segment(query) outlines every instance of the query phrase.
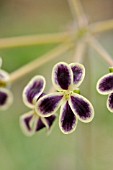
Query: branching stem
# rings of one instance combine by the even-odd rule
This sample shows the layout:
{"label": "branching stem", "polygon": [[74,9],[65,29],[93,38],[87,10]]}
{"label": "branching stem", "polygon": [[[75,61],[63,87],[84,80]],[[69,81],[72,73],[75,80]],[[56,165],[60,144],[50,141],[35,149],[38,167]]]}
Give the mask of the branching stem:
{"label": "branching stem", "polygon": [[58,56],[59,56],[64,53],[72,47],[74,45],[71,43],[66,43],[61,45],[60,45],[52,50],[46,54],[45,54],[42,56],[31,62],[20,68],[12,73],[11,72],[10,78],[11,82],[13,82],[29,73],[33,71],[44,64],[50,61]]}
{"label": "branching stem", "polygon": [[101,45],[98,41],[99,40],[97,40],[92,36],[91,35],[87,41],[89,44],[90,45],[95,49],[106,62],[111,66],[113,66],[113,59],[112,58],[107,52]]}
{"label": "branching stem", "polygon": [[89,27],[92,33],[99,33],[110,30],[113,30],[113,19],[106,21],[102,21],[94,23],[89,25]]}
{"label": "branching stem", "polygon": [[74,56],[74,62],[82,63],[83,61],[84,54],[86,49],[86,43],[83,41],[81,41],[77,43],[76,46]]}
{"label": "branching stem", "polygon": [[87,18],[85,14],[82,6],[80,0],[68,0],[68,1],[72,14],[75,20],[77,16],[78,23],[78,26],[81,27],[87,26],[88,22]]}
{"label": "branching stem", "polygon": [[24,46],[33,45],[37,45],[52,43],[59,43],[64,42],[67,38],[68,40],[70,36],[71,39],[72,35],[68,32],[60,32],[62,33],[47,34],[43,35],[45,34],[39,35],[23,36],[18,37],[2,38],[0,40],[0,49],[15,47]]}

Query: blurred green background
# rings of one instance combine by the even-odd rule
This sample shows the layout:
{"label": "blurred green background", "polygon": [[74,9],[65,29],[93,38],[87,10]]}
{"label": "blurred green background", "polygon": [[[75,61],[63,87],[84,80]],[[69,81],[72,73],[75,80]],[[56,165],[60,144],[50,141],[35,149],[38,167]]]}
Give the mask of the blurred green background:
{"label": "blurred green background", "polygon": [[[108,66],[93,49],[89,48],[85,56],[86,58],[84,63],[86,67],[86,78],[81,87],[81,93],[89,99],[91,100],[95,108],[95,119],[89,124],[84,124],[78,121],[78,126],[75,132],[70,135],[63,135],[60,131],[58,125],[58,119],[51,134],[47,137],[45,129],[41,131],[31,138],[24,136],[19,125],[19,116],[30,110],[22,103],[22,91],[24,87],[31,78],[33,76],[37,74],[41,74],[45,76],[47,80],[47,91],[49,88],[51,76],[51,71],[54,64],[58,61],[65,61],[70,62],[72,58],[72,54],[70,51],[54,60],[40,67],[40,68],[20,79],[12,85],[12,90],[14,94],[15,100],[14,104],[10,108],[9,110],[0,113],[0,170],[74,170],[109,170],[113,168],[113,114],[108,112],[106,106],[106,102],[107,96],[101,96],[96,92],[95,88],[97,80],[103,75],[108,72]],[[7,37],[38,34],[58,32],[70,29],[72,22],[72,17],[66,0],[13,0],[0,0],[0,38]],[[0,55],[3,59],[3,68],[9,72],[13,72],[20,67],[45,53],[54,47],[55,44],[47,45],[36,45],[25,47],[12,48],[4,49],[0,49]],[[102,20],[113,18],[113,0],[81,0],[90,23]],[[113,56],[113,30],[99,35],[97,37],[106,50]]]}

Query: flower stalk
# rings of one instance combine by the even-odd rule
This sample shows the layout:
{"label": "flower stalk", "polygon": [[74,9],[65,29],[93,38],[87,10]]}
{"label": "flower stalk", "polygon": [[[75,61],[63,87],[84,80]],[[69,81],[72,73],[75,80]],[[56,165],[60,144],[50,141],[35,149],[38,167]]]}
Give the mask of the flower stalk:
{"label": "flower stalk", "polygon": [[113,66],[113,59],[112,58],[107,52],[96,39],[92,36],[90,36],[88,40],[87,38],[87,41],[89,44],[91,46],[97,51],[100,56],[101,58],[102,56],[102,60],[103,59],[111,66]]}
{"label": "flower stalk", "polygon": [[60,45],[52,50],[46,54],[27,64],[17,70],[10,74],[10,78],[11,82],[14,82],[20,78],[24,76],[32,71],[33,71],[41,66],[46,63],[52,60],[53,59],[54,59],[64,53],[71,48],[72,48],[73,44],[72,43],[68,44],[70,43],[65,44],[67,43]]}
{"label": "flower stalk", "polygon": [[76,46],[73,60],[75,62],[82,63],[83,61],[84,54],[86,49],[86,43],[83,41],[81,41],[77,43]]}
{"label": "flower stalk", "polygon": [[23,36],[16,37],[6,38],[1,38],[0,41],[0,49],[9,48],[19,47],[23,46],[36,45],[46,44],[53,43],[61,43],[72,37],[71,33],[67,32],[61,32],[61,33],[45,34],[39,35]]}
{"label": "flower stalk", "polygon": [[84,15],[84,11],[80,2],[80,0],[68,0],[68,1],[70,8],[70,9],[75,20],[76,20],[76,16],[77,17],[78,23],[78,25],[80,28],[86,26],[88,23],[88,21],[85,14]]}
{"label": "flower stalk", "polygon": [[92,33],[101,33],[105,31],[108,31],[113,29],[113,19],[110,20],[97,22],[89,25],[89,29],[90,29]]}

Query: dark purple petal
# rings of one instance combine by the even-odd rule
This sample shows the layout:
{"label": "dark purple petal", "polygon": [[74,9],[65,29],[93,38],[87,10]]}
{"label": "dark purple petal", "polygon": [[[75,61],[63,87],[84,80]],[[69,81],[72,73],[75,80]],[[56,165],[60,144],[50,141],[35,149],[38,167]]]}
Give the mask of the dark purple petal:
{"label": "dark purple petal", "polygon": [[42,93],[37,99],[36,102],[42,97],[46,95],[46,93]]}
{"label": "dark purple petal", "polygon": [[52,115],[50,116],[45,118],[48,126],[50,129],[56,119],[56,115]]}
{"label": "dark purple petal", "polygon": [[7,109],[12,103],[13,99],[12,93],[7,89],[4,88],[0,88],[0,109],[3,110]]}
{"label": "dark purple petal", "polygon": [[22,130],[24,134],[28,136],[32,136],[35,132],[36,127],[32,125],[34,125],[34,119],[35,121],[34,116],[34,111],[32,111],[30,112],[25,114],[20,117],[20,125]]}
{"label": "dark purple petal", "polygon": [[29,130],[27,131],[32,131],[32,128],[30,126],[30,122],[33,117],[33,115],[29,115],[31,116],[25,117],[24,122],[26,126],[26,128]]}
{"label": "dark purple petal", "polygon": [[108,96],[107,103],[107,107],[110,112],[113,112],[113,93],[112,93]]}
{"label": "dark purple petal", "polygon": [[106,95],[104,94],[108,94],[112,92],[113,92],[113,73],[110,73],[106,75],[99,79],[99,81],[97,83],[97,91],[101,94]]}
{"label": "dark purple petal", "polygon": [[40,117],[37,122],[36,131],[38,131],[46,127],[49,129],[50,129],[54,122],[56,118],[56,116],[54,115],[52,115],[49,117],[44,118]]}
{"label": "dark purple petal", "polygon": [[8,73],[3,70],[0,70],[0,87],[5,87],[9,85],[9,82],[10,78]]}
{"label": "dark purple petal", "polygon": [[59,125],[61,130],[64,134],[68,134],[73,132],[76,128],[77,123],[77,119],[75,115],[74,113],[73,115],[73,112],[70,107],[67,101],[61,108],[60,116],[59,121]]}
{"label": "dark purple petal", "polygon": [[42,120],[43,119],[36,115],[36,113],[34,111],[32,111],[28,113],[21,116],[20,119],[20,125],[22,130],[25,135],[30,136],[34,135],[35,133],[46,127],[46,123]]}
{"label": "dark purple petal", "polygon": [[73,77],[72,72],[68,64],[64,63],[65,62],[61,62],[57,64],[53,67],[52,76],[53,85],[55,86],[57,90],[63,90],[61,89],[65,90],[68,90],[73,81]]}
{"label": "dark purple petal", "polygon": [[44,96],[39,99],[35,106],[36,113],[43,117],[47,117],[55,113],[61,105],[61,104],[63,100],[63,95],[59,93],[55,92],[57,93],[55,93],[47,95]]}
{"label": "dark purple petal", "polygon": [[23,100],[26,105],[31,108],[35,107],[34,106],[34,104],[39,97],[42,93],[45,87],[45,81],[44,77],[40,76],[35,76],[35,77],[31,79],[31,80],[25,88],[23,92]]}
{"label": "dark purple petal", "polygon": [[93,119],[94,115],[94,110],[92,104],[84,97],[78,94],[73,94],[70,99],[69,103],[71,108],[73,111],[76,116],[77,114],[77,116],[81,121],[86,123],[91,121]]}
{"label": "dark purple petal", "polygon": [[37,122],[36,131],[38,131],[46,127],[45,125],[41,119],[40,117]]}
{"label": "dark purple petal", "polygon": [[1,91],[0,92],[0,106],[4,105],[6,103],[8,96],[5,92]]}
{"label": "dark purple petal", "polygon": [[73,84],[77,86],[78,87],[82,82],[85,76],[85,69],[83,65],[78,63],[71,63],[70,66],[72,70],[73,74]]}

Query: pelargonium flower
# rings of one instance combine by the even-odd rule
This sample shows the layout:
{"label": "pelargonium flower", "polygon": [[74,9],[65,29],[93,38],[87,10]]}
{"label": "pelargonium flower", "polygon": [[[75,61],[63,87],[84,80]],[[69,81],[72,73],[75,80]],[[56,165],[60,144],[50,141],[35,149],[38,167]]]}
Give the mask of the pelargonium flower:
{"label": "pelargonium flower", "polygon": [[111,112],[113,112],[113,67],[110,67],[109,70],[111,72],[103,76],[98,80],[97,85],[96,87],[98,92],[103,95],[108,95],[107,104],[106,102],[108,110]]}
{"label": "pelargonium flower", "polygon": [[73,132],[75,130],[77,125],[78,119],[83,122],[87,123],[91,121],[93,119],[94,115],[94,110],[92,105],[86,98],[79,94],[77,94],[77,88],[79,87],[83,80],[85,75],[85,70],[84,66],[78,63],[72,63],[68,65],[68,64],[64,62],[60,62],[54,66],[52,73],[52,81],[54,86],[57,91],[57,92],[50,94],[48,94],[40,98],[36,103],[35,108],[36,112],[40,114],[40,116],[45,117],[51,116],[52,115],[57,111],[59,107],[61,107],[60,112],[59,121],[59,125],[61,130],[64,134],[68,134]]}
{"label": "pelargonium flower", "polygon": [[[11,105],[13,100],[13,97],[12,92],[11,94],[9,87],[10,89],[10,78],[9,74],[5,71],[1,69],[0,70],[0,110],[5,110]],[[0,57],[0,69],[2,65],[2,60]]]}
{"label": "pelargonium flower", "polygon": [[54,121],[55,121],[56,117],[57,116],[53,115],[47,118],[44,118],[40,116],[36,112],[34,108],[35,108],[35,104],[38,99],[45,95],[43,92],[45,87],[46,81],[45,83],[45,78],[42,76],[36,76],[34,77],[33,77],[24,89],[23,92],[23,101],[25,105],[31,109],[31,111],[25,114],[20,117],[20,125],[22,129],[22,130],[27,136],[31,136],[35,134],[35,132],[37,132],[42,129],[46,127],[46,128],[50,130],[51,126],[52,126]]}

